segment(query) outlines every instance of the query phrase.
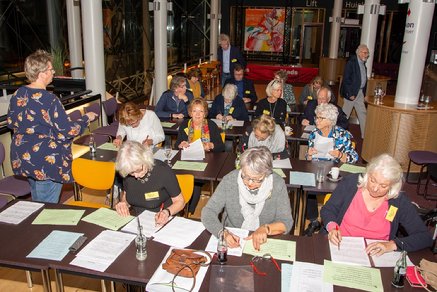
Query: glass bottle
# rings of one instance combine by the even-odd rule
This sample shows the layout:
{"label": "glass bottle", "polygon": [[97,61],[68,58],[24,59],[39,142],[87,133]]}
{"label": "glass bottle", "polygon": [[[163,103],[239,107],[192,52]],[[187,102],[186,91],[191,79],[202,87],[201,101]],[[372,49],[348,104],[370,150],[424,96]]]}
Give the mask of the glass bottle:
{"label": "glass bottle", "polygon": [[146,243],[147,241],[146,237],[142,234],[142,226],[138,226],[138,231],[137,235],[135,239],[136,252],[136,256],[137,260],[142,261],[146,259],[147,257]]}
{"label": "glass bottle", "polygon": [[240,169],[240,158],[241,154],[240,151],[237,151],[236,154],[235,165],[235,169]]}
{"label": "glass bottle", "polygon": [[94,155],[96,151],[96,144],[94,136],[91,134],[89,138],[89,143],[90,151],[91,155]]}
{"label": "glass bottle", "polygon": [[217,254],[218,261],[220,265],[226,264],[227,260],[227,253],[228,249],[227,244],[225,237],[225,229],[222,229],[219,233],[218,237]]}
{"label": "glass bottle", "polygon": [[406,276],[407,263],[406,259],[407,253],[406,251],[402,251],[400,258],[398,259],[394,268],[394,275],[391,283],[394,287],[399,288],[403,288],[404,286],[405,274]]}

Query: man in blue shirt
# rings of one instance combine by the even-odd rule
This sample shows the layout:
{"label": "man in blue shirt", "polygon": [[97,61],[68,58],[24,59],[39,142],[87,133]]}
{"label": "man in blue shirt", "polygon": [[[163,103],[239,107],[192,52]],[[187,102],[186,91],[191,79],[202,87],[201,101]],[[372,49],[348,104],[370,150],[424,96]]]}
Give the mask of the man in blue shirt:
{"label": "man in blue shirt", "polygon": [[229,36],[225,34],[221,34],[219,38],[220,45],[217,56],[220,62],[221,66],[221,85],[224,86],[226,80],[231,77],[231,74],[234,70],[234,65],[238,63],[242,65],[244,69],[246,66],[246,62],[239,48],[230,45],[230,41]]}

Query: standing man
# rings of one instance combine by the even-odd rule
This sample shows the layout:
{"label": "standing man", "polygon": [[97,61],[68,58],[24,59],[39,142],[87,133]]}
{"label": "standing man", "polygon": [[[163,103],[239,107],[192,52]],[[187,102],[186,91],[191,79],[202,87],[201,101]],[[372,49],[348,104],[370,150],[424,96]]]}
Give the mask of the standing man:
{"label": "standing man", "polygon": [[356,56],[352,56],[347,63],[343,75],[343,80],[340,91],[344,99],[343,112],[349,117],[352,110],[355,107],[360,125],[361,137],[364,138],[365,125],[366,121],[366,110],[365,103],[364,105],[367,80],[366,68],[365,64],[369,56],[369,49],[364,43],[358,46],[356,52]]}
{"label": "standing man", "polygon": [[244,68],[238,63],[234,65],[233,76],[232,78],[228,78],[225,82],[225,84],[233,84],[237,86],[237,95],[242,98],[246,106],[254,106],[258,99],[256,93],[253,82],[254,81],[244,78]]}
{"label": "standing man", "polygon": [[234,69],[234,65],[237,63],[241,64],[245,69],[246,65],[246,62],[239,48],[230,45],[230,39],[228,35],[224,34],[220,34],[219,40],[220,46],[218,49],[218,60],[221,64],[221,84],[223,88],[226,80],[231,77],[231,73]]}

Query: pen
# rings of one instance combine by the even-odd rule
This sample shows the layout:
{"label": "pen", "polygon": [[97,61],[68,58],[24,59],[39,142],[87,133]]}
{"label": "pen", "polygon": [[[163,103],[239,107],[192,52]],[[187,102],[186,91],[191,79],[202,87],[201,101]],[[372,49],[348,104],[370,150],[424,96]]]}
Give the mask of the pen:
{"label": "pen", "polygon": [[143,145],[144,143],[149,144],[147,142],[149,135],[147,135],[145,140],[143,141]]}
{"label": "pen", "polygon": [[[338,247],[338,251],[340,251],[340,242],[339,240]],[[339,231],[338,225],[336,225],[336,231]]]}
{"label": "pen", "polygon": [[[164,208],[164,202],[162,202],[160,206],[160,211],[158,213],[156,218],[160,218],[159,217]],[[157,222],[155,225],[156,226],[158,226]]]}

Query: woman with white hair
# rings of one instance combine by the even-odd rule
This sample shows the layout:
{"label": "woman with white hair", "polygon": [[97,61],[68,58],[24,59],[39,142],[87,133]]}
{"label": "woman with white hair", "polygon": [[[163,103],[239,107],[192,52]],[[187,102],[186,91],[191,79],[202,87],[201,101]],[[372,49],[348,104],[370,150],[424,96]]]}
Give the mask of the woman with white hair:
{"label": "woman with white hair", "polygon": [[282,83],[280,80],[274,79],[267,85],[266,90],[267,97],[259,101],[257,105],[255,113],[255,117],[258,117],[264,114],[273,117],[278,124],[282,124],[285,122],[287,111],[287,104],[285,100],[281,98],[283,89]]}
{"label": "woman with white hair", "polygon": [[210,118],[214,118],[220,120],[226,119],[227,121],[234,120],[239,120],[248,121],[249,119],[247,110],[244,102],[242,98],[237,97],[238,90],[236,85],[232,84],[226,84],[223,89],[221,94],[217,95],[212,105],[211,109],[209,113]]}
{"label": "woman with white hair", "polygon": [[[394,158],[387,154],[383,154],[371,160],[367,167],[364,175],[355,174],[345,177],[335,190],[330,199],[321,211],[322,220],[328,233],[328,239],[335,245],[341,244],[342,236],[350,236],[361,237],[379,240],[366,246],[366,252],[371,255],[381,255],[387,252],[398,250],[414,251],[432,246],[432,237],[409,199],[400,191],[403,183],[403,171],[400,165]],[[400,224],[407,234],[402,237],[397,236]]]}
{"label": "woman with white hair", "polygon": [[[272,155],[266,147],[250,148],[241,156],[241,168],[233,171],[226,175],[220,183],[206,205],[202,210],[201,219],[207,230],[215,236],[225,227],[235,227],[249,230],[254,232],[247,239],[252,239],[254,248],[259,251],[261,245],[266,242],[268,236],[287,233],[291,230],[293,223],[289,198],[284,180],[272,170]],[[225,240],[230,248],[239,246],[240,238],[229,231],[225,229]],[[221,223],[219,216],[223,211]]]}
{"label": "woman with white hair", "polygon": [[307,160],[318,159],[327,160],[331,160],[338,162],[356,163],[358,159],[358,155],[353,146],[351,140],[353,138],[350,132],[338,126],[336,126],[338,114],[338,110],[336,106],[331,104],[321,104],[316,107],[316,116],[315,120],[316,124],[316,129],[312,131],[309,137],[307,157],[306,155]]}
{"label": "woman with white hair", "polygon": [[116,206],[117,213],[123,216],[129,216],[131,206],[137,215],[146,210],[156,212],[155,220],[158,225],[162,225],[166,223],[172,215],[179,213],[183,208],[185,204],[176,176],[170,167],[165,163],[159,160],[154,160],[152,150],[147,146],[135,141],[126,141],[122,145],[118,153],[116,161],[116,169],[124,179],[123,181],[124,191],[121,195],[120,201]]}

